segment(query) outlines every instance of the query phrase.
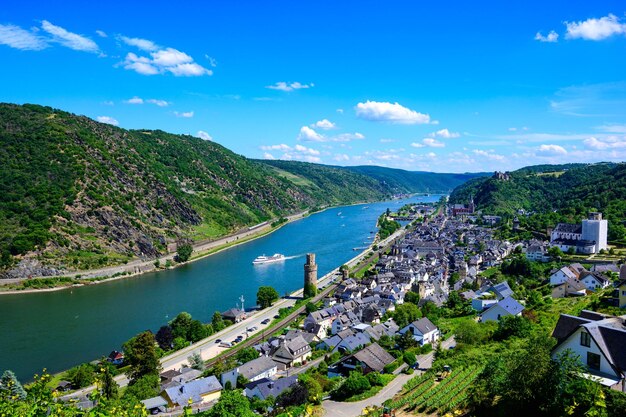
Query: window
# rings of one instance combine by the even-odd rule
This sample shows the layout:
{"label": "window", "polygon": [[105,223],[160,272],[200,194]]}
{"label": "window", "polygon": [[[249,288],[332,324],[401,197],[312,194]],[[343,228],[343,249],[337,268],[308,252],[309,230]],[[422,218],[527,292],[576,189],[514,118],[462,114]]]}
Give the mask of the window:
{"label": "window", "polygon": [[589,347],[590,347],[590,334],[584,331],[582,332],[581,333],[580,343],[582,346]]}
{"label": "window", "polygon": [[587,364],[590,369],[594,369],[599,370],[600,368],[600,362],[601,360],[600,355],[591,352],[587,352]]}

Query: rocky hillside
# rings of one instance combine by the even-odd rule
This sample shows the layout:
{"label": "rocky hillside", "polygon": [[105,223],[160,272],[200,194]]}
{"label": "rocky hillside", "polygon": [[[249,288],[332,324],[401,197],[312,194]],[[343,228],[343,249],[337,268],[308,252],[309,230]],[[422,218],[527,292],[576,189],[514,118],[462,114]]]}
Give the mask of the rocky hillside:
{"label": "rocky hillside", "polygon": [[[255,161],[242,157],[215,143],[184,135],[175,135],[160,131],[122,129],[48,107],[29,105],[0,104],[0,258],[0,270],[7,272],[18,263],[30,265],[30,273],[52,275],[61,270],[81,270],[121,263],[136,257],[152,258],[164,253],[176,242],[214,238],[254,224],[316,206],[378,200],[389,197],[400,189],[379,178],[344,168],[310,164]],[[422,191],[417,187],[402,187],[401,192]]]}

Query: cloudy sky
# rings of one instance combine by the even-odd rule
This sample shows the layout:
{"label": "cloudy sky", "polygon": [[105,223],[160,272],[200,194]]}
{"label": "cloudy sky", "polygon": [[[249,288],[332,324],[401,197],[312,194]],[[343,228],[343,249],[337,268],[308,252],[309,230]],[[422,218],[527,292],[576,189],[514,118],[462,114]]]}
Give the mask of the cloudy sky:
{"label": "cloudy sky", "polygon": [[45,104],[129,129],[148,128],[188,134],[215,141],[247,157],[301,160],[339,165],[371,164],[415,170],[446,172],[509,170],[537,163],[626,161],[626,3],[622,1],[399,1],[248,1],[126,2],[111,1],[97,5],[93,2],[4,0],[0,13],[0,102]]}

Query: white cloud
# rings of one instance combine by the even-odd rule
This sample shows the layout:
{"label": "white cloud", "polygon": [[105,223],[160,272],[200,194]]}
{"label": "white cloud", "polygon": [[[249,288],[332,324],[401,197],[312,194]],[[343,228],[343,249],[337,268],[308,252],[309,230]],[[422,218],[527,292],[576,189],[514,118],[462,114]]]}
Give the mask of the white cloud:
{"label": "white cloud", "polygon": [[476,155],[484,157],[490,160],[498,161],[502,161],[506,158],[503,155],[495,154],[493,150],[482,150],[476,149],[472,152]]}
{"label": "white cloud", "polygon": [[321,142],[325,141],[325,140],[324,136],[318,133],[314,130],[307,126],[303,126],[302,128],[301,126],[300,132],[298,136],[298,140],[307,141]]}
{"label": "white cloud", "polygon": [[[260,147],[261,150],[266,151],[280,151],[282,154],[279,159],[288,160],[296,160],[317,163],[321,162],[321,157],[320,159],[321,151],[298,144],[293,147],[285,144],[278,144],[276,145],[265,145]],[[266,152],[262,155],[266,159],[275,159],[273,154]]]}
{"label": "white cloud", "polygon": [[150,52],[151,51],[157,51],[160,47],[152,41],[140,38],[130,38],[125,36],[121,36],[118,38],[128,45],[133,46],[141,50]]}
{"label": "white cloud", "polygon": [[296,144],[294,148],[296,150],[295,151],[306,154],[315,155],[320,155],[320,153],[319,151],[312,148],[308,148],[299,144]]}
{"label": "white cloud", "polygon": [[18,26],[9,24],[6,25],[0,24],[0,43],[16,49],[25,50],[41,50],[46,48],[49,46],[43,38],[32,32],[25,30]]}
{"label": "white cloud", "polygon": [[336,127],[335,123],[332,122],[327,119],[323,119],[311,125],[312,128],[319,128],[325,130],[335,129]]}
{"label": "white cloud", "polygon": [[566,34],[566,38],[571,39],[581,39],[597,41],[605,39],[614,35],[626,34],[626,24],[620,22],[619,18],[612,14],[597,19],[595,18],[591,18],[584,21],[574,22],[565,22],[567,31]]}
{"label": "white cloud", "polygon": [[99,47],[94,41],[84,36],[70,32],[63,28],[55,25],[44,19],[41,26],[44,31],[52,35],[52,41],[57,42],[71,49],[79,51],[92,52],[96,53],[99,52]]}
{"label": "white cloud", "polygon": [[198,137],[204,140],[211,141],[214,139],[206,132],[201,130],[199,130],[196,135]]}
{"label": "white cloud", "polygon": [[566,155],[567,153],[566,149],[561,146],[553,144],[542,144],[537,148],[537,152],[538,156],[555,156]]}
{"label": "white cloud", "polygon": [[518,130],[517,129],[516,127],[511,127],[507,129],[509,130],[508,131],[514,132]]}
{"label": "white cloud", "polygon": [[599,139],[595,137],[591,137],[583,141],[583,144],[588,148],[595,150],[604,150],[611,149],[626,148],[626,137],[610,136],[603,139]]}
{"label": "white cloud", "polygon": [[184,112],[173,111],[176,117],[185,118],[192,118],[194,115],[194,111]]}
{"label": "white cloud", "polygon": [[207,54],[205,54],[205,57],[208,61],[209,59],[209,64],[211,67],[215,67],[217,66],[217,62],[215,58],[212,57]]}
{"label": "white cloud", "polygon": [[263,155],[263,159],[272,160],[276,159],[275,158],[273,155],[267,152],[264,152]]}
{"label": "white cloud", "polygon": [[314,83],[307,84],[303,84],[299,82],[281,82],[276,83],[273,85],[266,86],[266,88],[280,91],[289,92],[296,90],[302,89],[306,89],[314,87]]}
{"label": "white cloud", "polygon": [[343,114],[344,113],[344,109],[340,108],[336,109],[336,112],[340,114]]}
{"label": "white cloud", "polygon": [[154,104],[159,107],[165,107],[172,104],[164,100],[156,99],[149,99],[145,101],[148,103],[153,104]]}
{"label": "white cloud", "polygon": [[350,159],[349,155],[345,154],[335,154],[333,158],[335,161],[342,162],[346,162],[350,160]]}
{"label": "white cloud", "polygon": [[446,128],[439,130],[430,134],[431,137],[439,137],[447,139],[460,137],[460,134],[457,132],[451,132]]}
{"label": "white cloud", "polygon": [[355,109],[357,117],[367,120],[373,121],[388,122],[400,124],[425,124],[430,123],[430,116],[427,114],[423,114],[410,109],[403,106],[398,103],[368,101],[364,103],[358,103]]}
{"label": "white cloud", "polygon": [[596,129],[606,132],[613,133],[626,133],[626,125],[622,125],[610,124],[609,125],[605,125],[596,127]]}
{"label": "white cloud", "polygon": [[102,104],[105,105],[110,106],[114,106],[114,102],[109,100],[105,101],[103,101]]}
{"label": "white cloud", "polygon": [[140,56],[131,52],[126,55],[125,59],[122,63],[125,69],[131,70],[144,75],[152,75],[170,73],[176,76],[194,76],[213,75],[212,71],[196,63],[190,55],[176,49],[168,47],[164,48],[149,40],[138,38],[130,38],[123,36],[118,37],[128,45],[133,46],[143,51],[149,52],[150,57],[144,56]]}
{"label": "white cloud", "polygon": [[365,139],[365,136],[358,132],[354,132],[356,133],[345,133],[337,135],[333,137],[328,138],[328,141],[337,142],[346,142],[354,140],[361,140]]}
{"label": "white cloud", "polygon": [[534,39],[538,41],[543,42],[553,43],[558,42],[558,39],[559,35],[553,30],[552,30],[545,36],[540,33],[542,32],[537,32]]}
{"label": "white cloud", "polygon": [[285,152],[290,150],[293,149],[289,146],[285,144],[279,144],[277,145],[265,145],[260,147],[261,150],[267,150],[265,151],[276,150]]}
{"label": "white cloud", "polygon": [[108,116],[98,116],[97,119],[99,122],[116,126],[120,125],[119,124],[119,123],[115,118]]}
{"label": "white cloud", "polygon": [[417,142],[410,143],[412,147],[420,148],[425,147],[431,147],[440,148],[445,147],[444,143],[432,138],[424,138],[421,143]]}
{"label": "white cloud", "polygon": [[144,100],[142,98],[135,96],[130,99],[126,100],[125,99],[125,103],[130,104],[143,104],[144,102]]}
{"label": "white cloud", "polygon": [[107,33],[101,30],[96,30],[95,33],[99,36],[103,38],[107,38],[108,37]]}
{"label": "white cloud", "polygon": [[380,143],[391,143],[396,141],[394,139],[382,138],[378,141],[380,141]]}

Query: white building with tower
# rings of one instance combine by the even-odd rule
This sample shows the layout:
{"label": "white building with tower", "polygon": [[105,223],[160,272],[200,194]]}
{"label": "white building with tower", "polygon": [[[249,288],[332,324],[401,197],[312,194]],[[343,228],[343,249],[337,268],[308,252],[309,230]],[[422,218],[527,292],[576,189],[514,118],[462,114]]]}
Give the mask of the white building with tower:
{"label": "white building with tower", "polygon": [[562,251],[567,251],[573,247],[577,253],[589,254],[598,253],[600,250],[608,248],[607,241],[608,225],[608,221],[602,219],[602,214],[598,212],[590,212],[587,219],[583,219],[581,224],[560,223],[551,231],[550,236],[551,237],[550,246],[558,246]]}

